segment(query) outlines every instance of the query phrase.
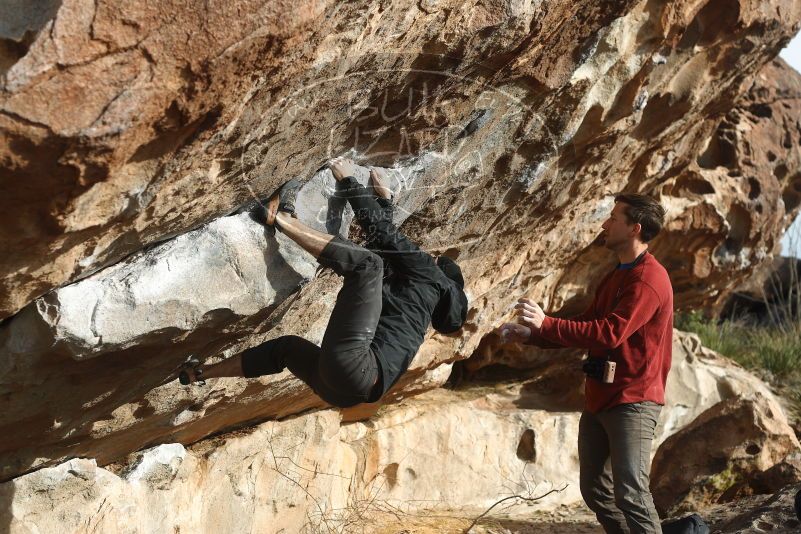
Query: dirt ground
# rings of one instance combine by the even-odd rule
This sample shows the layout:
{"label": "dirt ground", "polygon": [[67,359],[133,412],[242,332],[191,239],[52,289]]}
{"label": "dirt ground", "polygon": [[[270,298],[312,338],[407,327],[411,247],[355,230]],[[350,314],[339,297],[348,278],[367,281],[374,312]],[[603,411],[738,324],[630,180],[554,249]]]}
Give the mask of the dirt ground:
{"label": "dirt ground", "polygon": [[[775,495],[758,495],[719,505],[704,510],[698,513],[708,524],[713,534],[768,532],[772,534],[801,534],[801,522],[795,516],[792,505],[793,496],[801,489],[801,485],[786,488]],[[499,517],[484,517],[468,531],[472,534],[603,534],[603,529],[596,523],[594,515],[585,506],[561,507],[553,512],[533,512],[531,516]],[[471,525],[474,518],[459,517],[458,513],[433,513],[426,516],[388,514],[372,517],[368,528],[353,530],[367,534],[464,534]]]}
{"label": "dirt ground", "polygon": [[[491,517],[483,518],[468,532],[476,534],[603,534],[603,530],[598,526],[592,513],[584,507],[565,507],[549,513],[536,512],[530,517]],[[424,517],[419,516],[387,517],[377,518],[371,529],[364,531],[373,534],[463,534],[475,519],[446,515],[432,514]]]}

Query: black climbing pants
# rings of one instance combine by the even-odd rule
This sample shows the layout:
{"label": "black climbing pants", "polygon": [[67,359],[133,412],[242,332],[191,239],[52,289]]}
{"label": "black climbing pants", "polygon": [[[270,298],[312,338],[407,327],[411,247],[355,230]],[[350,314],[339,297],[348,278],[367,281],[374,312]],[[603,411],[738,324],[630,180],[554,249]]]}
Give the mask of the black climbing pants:
{"label": "black climbing pants", "polygon": [[353,178],[346,178],[337,184],[337,194],[346,198],[353,209],[357,221],[366,234],[366,246],[369,250],[378,254],[390,265],[393,270],[407,280],[427,283],[436,282],[442,279],[442,274],[431,255],[421,249],[398,230],[392,221],[392,204],[390,200],[375,197]]}
{"label": "black climbing pants", "polygon": [[371,392],[380,386],[378,362],[370,346],[381,311],[382,295],[383,262],[379,256],[349,241],[337,236],[326,246],[318,260],[323,266],[330,267],[344,279],[320,347],[299,336],[283,336],[244,351],[241,355],[243,376],[254,377],[282,372],[286,368],[303,381],[322,399],[333,406],[347,407],[372,400]]}
{"label": "black climbing pants", "polygon": [[360,403],[377,401],[383,391],[381,370],[375,353],[371,345],[382,310],[383,261],[381,256],[385,256],[394,269],[410,279],[436,275],[438,268],[431,257],[400,233],[392,222],[392,205],[390,201],[376,198],[352,177],[337,183],[337,193],[349,201],[354,211],[356,219],[366,233],[368,250],[336,235],[317,258],[321,265],[331,268],[344,279],[320,347],[302,337],[294,336],[283,336],[246,350],[241,354],[243,375],[247,377],[254,377],[282,372],[286,368],[312,388],[314,392],[329,404],[339,407],[349,407]]}

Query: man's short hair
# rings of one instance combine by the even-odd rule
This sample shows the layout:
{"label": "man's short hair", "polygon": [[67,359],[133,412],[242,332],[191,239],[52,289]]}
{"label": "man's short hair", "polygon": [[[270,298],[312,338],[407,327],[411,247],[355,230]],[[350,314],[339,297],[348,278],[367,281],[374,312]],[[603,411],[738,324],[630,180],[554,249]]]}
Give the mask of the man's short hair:
{"label": "man's short hair", "polygon": [[649,242],[658,234],[663,225],[666,212],[657,200],[650,196],[642,194],[632,193],[620,193],[614,197],[615,203],[621,202],[626,204],[624,212],[628,220],[629,224],[641,224],[641,232],[640,237],[643,242]]}

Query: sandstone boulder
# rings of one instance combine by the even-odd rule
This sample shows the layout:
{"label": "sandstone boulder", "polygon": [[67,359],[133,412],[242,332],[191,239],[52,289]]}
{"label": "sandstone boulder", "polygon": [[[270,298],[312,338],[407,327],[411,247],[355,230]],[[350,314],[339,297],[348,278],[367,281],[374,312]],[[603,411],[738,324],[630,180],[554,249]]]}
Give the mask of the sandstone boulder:
{"label": "sandstone boulder", "polygon": [[[574,389],[559,389],[571,382],[570,362],[551,366],[526,380],[496,384],[468,385],[457,390],[434,389],[367,412],[361,406],[349,411],[320,410],[279,421],[270,421],[185,446],[170,442],[135,453],[103,469],[94,459],[74,459],[54,467],[40,469],[0,485],[0,519],[10,526],[10,532],[47,531],[58,528],[79,529],[86,524],[102,532],[190,530],[194,532],[249,531],[277,532],[349,527],[383,532],[419,524],[433,532],[464,529],[470,521],[500,499],[514,495],[532,498],[567,485],[567,489],[532,503],[512,499],[502,513],[524,522],[540,512],[566,513],[561,506],[579,506],[577,445],[578,415]],[[736,366],[696,346],[695,336],[676,334],[696,352],[682,364],[697,370],[679,369],[674,378],[682,377],[676,391],[697,386],[699,397],[685,397],[685,402],[708,403],[722,393],[732,402],[747,391],[759,391],[759,381]],[[691,414],[677,402],[664,410],[673,426],[660,425],[657,441],[663,439]],[[763,479],[783,480],[796,461],[792,456],[763,473]],[[443,380],[443,366],[425,374],[420,386],[424,390]],[[688,459],[663,455],[671,471],[683,471]],[[741,413],[736,410],[720,415],[722,425],[739,425]],[[188,411],[181,417],[214,420],[216,415]],[[233,381],[213,388],[211,397],[219,395],[222,387],[235,391]],[[762,402],[777,410],[777,418],[783,417],[774,400],[766,396]]]}
{"label": "sandstone boulder", "polygon": [[721,402],[750,397],[769,398],[771,403],[780,402],[763,381],[736,363],[703,346],[697,335],[674,330],[673,360],[666,388],[666,406],[662,413],[653,446],[658,447],[670,436],[689,425],[706,411]]}
{"label": "sandstone boulder", "polygon": [[109,470],[97,466],[95,460],[77,459],[20,477],[0,485],[0,524],[8,525],[10,533],[93,530],[103,532],[269,532],[369,528],[373,514],[385,521],[393,513],[399,526],[418,517],[444,513],[460,517],[475,517],[504,496],[536,497],[552,489],[567,488],[531,505],[517,499],[507,513],[523,515],[581,501],[575,476],[578,468],[574,444],[579,414],[522,409],[515,406],[516,391],[499,388],[491,394],[437,390],[386,408],[368,423],[342,424],[338,411],[324,410],[202,441],[187,449],[179,444],[164,444],[138,453]]}
{"label": "sandstone boulder", "polygon": [[747,398],[732,398],[722,401],[703,413],[685,428],[667,439],[659,449],[653,461],[651,473],[651,487],[657,509],[662,516],[689,509],[697,509],[718,501],[733,487],[744,481],[755,479],[799,450],[800,444],[776,400],[760,395]]}
{"label": "sandstone boulder", "polygon": [[[133,8],[118,1],[68,0],[22,14],[0,34],[5,49],[0,97],[3,166],[9,181],[27,184],[3,195],[2,317],[12,315],[37,297],[162,240],[186,232],[232,210],[248,199],[247,184],[266,192],[291,175],[309,179],[330,156],[354,152],[386,164],[416,163],[424,169],[417,222],[408,229],[432,248],[458,248],[468,258],[497,254],[488,288],[521,272],[511,255],[528,255],[531,262],[518,282],[543,296],[551,293],[558,278],[563,282],[557,301],[575,296],[573,283],[587,276],[574,262],[594,239],[613,192],[624,188],[659,191],[669,199],[672,235],[690,244],[694,259],[687,283],[729,290],[724,273],[748,275],[752,262],[772,253],[775,237],[792,211],[798,149],[792,108],[783,113],[784,123],[774,126],[781,105],[792,107],[796,82],[781,63],[755,83],[754,77],[796,30],[801,13],[793,2],[771,0],[764,6],[711,0],[696,4],[617,1],[601,9],[592,2],[551,4],[463,2],[397,2],[385,9],[373,2],[265,2],[246,0],[210,10],[177,9],[166,1]],[[775,173],[738,169],[738,157],[755,147],[754,170],[764,154]],[[720,126],[720,120],[749,89],[748,117]],[[767,150],[749,138],[751,129],[766,138],[780,127],[788,141]],[[542,243],[525,244],[511,235],[535,224]],[[491,248],[478,243],[478,236],[493,237]],[[556,225],[575,227],[575,233],[555,232]],[[657,246],[674,252],[675,238]],[[550,277],[544,288],[533,287],[544,276]],[[770,100],[771,87],[783,100]],[[786,195],[785,208],[775,201]]]}

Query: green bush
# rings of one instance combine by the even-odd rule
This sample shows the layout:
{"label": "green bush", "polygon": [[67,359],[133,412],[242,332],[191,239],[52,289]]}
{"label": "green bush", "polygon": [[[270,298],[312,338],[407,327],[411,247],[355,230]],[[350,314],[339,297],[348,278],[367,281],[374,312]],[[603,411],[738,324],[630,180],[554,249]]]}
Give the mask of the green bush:
{"label": "green bush", "polygon": [[754,361],[757,366],[768,371],[778,379],[785,379],[796,375],[801,376],[801,333],[801,328],[796,324],[794,327],[776,328],[756,328],[749,336],[749,347],[753,354]]}

